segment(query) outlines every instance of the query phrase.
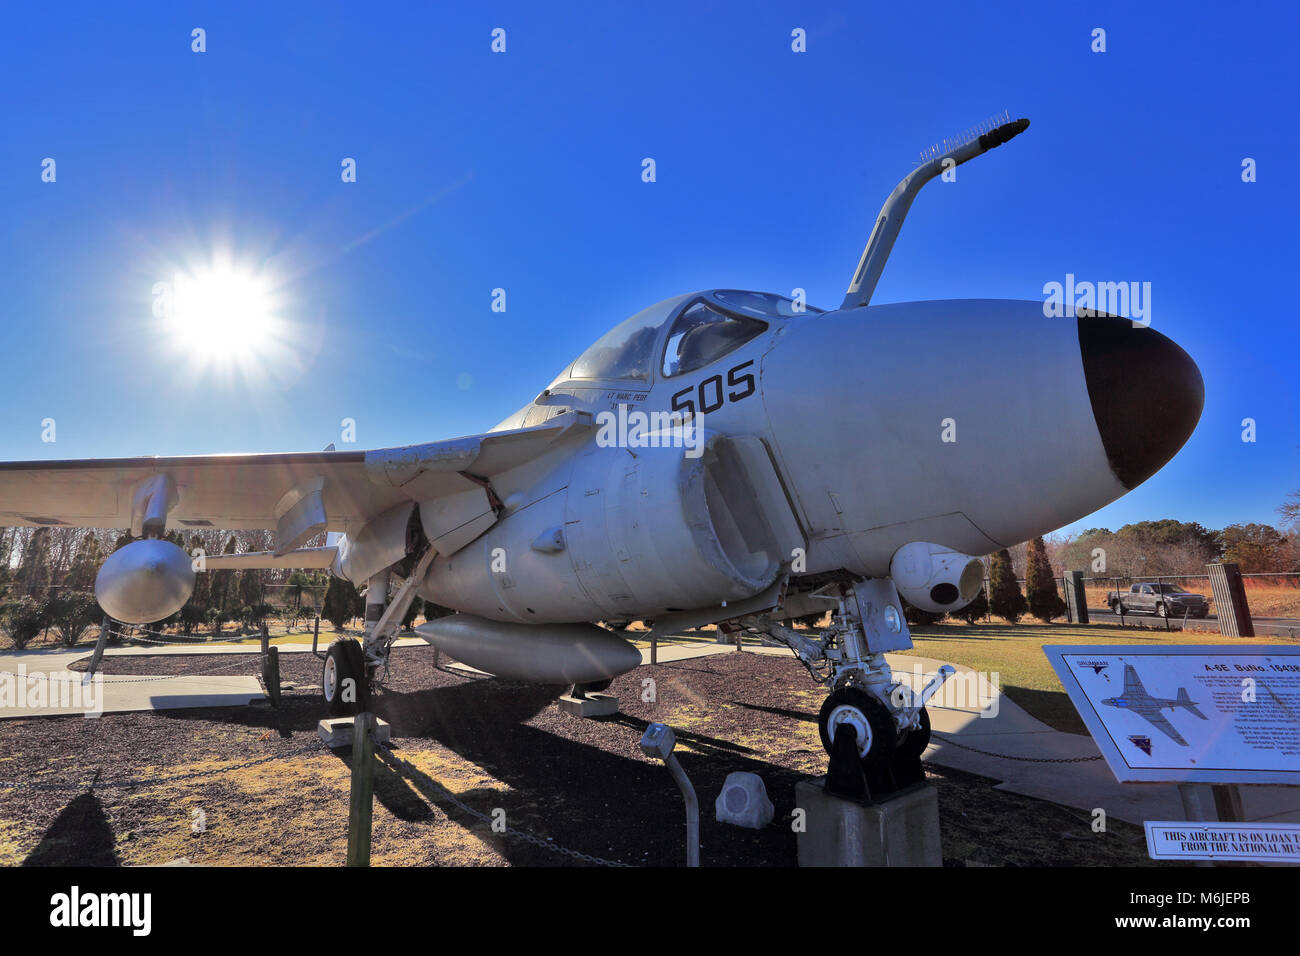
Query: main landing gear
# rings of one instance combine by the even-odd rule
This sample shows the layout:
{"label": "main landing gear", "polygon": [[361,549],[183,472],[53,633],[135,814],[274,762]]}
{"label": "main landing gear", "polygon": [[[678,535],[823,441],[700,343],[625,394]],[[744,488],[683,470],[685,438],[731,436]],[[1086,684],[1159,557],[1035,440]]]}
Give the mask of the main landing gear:
{"label": "main landing gear", "polygon": [[346,637],[336,639],[325,654],[321,677],[322,694],[329,714],[333,716],[349,716],[369,709],[372,688],[383,681],[388,672],[390,651],[397,637],[401,622],[416,595],[416,591],[436,553],[427,546],[417,561],[412,554],[403,563],[411,569],[397,591],[389,601],[390,570],[383,571],[369,578],[366,596],[365,631],[362,643]]}
{"label": "main landing gear", "polygon": [[817,718],[821,740],[830,758],[826,786],[829,792],[871,803],[924,782],[920,759],[930,741],[930,720],[925,704],[955,671],[945,665],[919,694],[894,678],[884,654],[913,646],[896,591],[890,579],[872,579],[849,584],[832,584],[812,594],[838,604],[829,627],[815,639],[783,626],[767,615],[745,620],[744,625],[792,649],[817,682],[832,689]]}

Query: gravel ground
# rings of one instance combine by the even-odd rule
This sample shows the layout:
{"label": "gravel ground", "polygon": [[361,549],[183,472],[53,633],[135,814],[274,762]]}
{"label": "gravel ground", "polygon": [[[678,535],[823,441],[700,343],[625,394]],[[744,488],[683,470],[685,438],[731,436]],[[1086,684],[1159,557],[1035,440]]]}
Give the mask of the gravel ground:
{"label": "gravel ground", "polygon": [[[825,770],[814,717],[823,697],[794,659],[733,653],[639,669],[614,681],[623,713],[608,719],[584,720],[560,712],[552,702],[565,689],[499,681],[436,665],[431,647],[395,648],[390,680],[374,699],[374,712],[393,725],[393,752],[415,773],[390,760],[376,771],[372,862],[378,865],[566,865],[584,862],[504,833],[449,802],[440,784],[470,808],[558,847],[635,865],[676,866],[684,861],[684,814],[680,796],[663,766],[644,757],[636,745],[647,723],[668,721],[677,732],[679,757],[698,790],[701,807],[701,862],[707,866],[790,866],[796,863],[796,838],[790,826],[796,781]],[[270,706],[0,721],[0,781],[99,783],[74,790],[0,789],[0,865],[158,864],[181,858],[212,865],[339,865],[345,857],[349,754],[322,749],[246,766],[251,761],[313,746],[322,709],[316,687],[320,662],[307,653],[280,656],[284,696],[278,709]],[[1140,828],[1113,821],[1107,834],[1093,834],[1086,813],[994,790],[992,780],[926,765],[939,794],[946,865],[1148,865]],[[727,773],[739,770],[760,774],[777,809],[775,822],[758,832],[716,823],[712,807]],[[215,654],[178,657],[106,657],[106,674],[157,674],[209,672],[222,662]],[[131,788],[104,786],[112,781],[163,778],[215,769],[222,773]],[[220,673],[258,675],[260,660],[254,655],[233,660]]]}

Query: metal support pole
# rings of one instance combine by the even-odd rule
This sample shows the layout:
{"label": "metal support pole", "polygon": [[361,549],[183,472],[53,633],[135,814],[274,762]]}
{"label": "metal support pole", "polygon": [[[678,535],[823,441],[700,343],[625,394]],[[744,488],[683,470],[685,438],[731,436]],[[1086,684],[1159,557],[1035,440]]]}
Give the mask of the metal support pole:
{"label": "metal support pole", "polygon": [[356,715],[353,728],[351,789],[348,825],[348,841],[346,863],[347,867],[368,867],[370,863],[373,799],[374,767],[375,760],[372,732],[375,725],[373,715],[369,712],[363,712]]}
{"label": "metal support pole", "polygon": [[650,637],[651,649],[651,656],[650,661],[651,665],[657,665],[657,633],[652,629]]}
{"label": "metal support pole", "polygon": [[683,795],[686,811],[687,859],[687,867],[699,867],[699,809],[696,791],[674,754],[670,753],[665,759],[665,763]]}
{"label": "metal support pole", "polygon": [[106,615],[103,620],[92,658],[87,671],[88,675],[93,676],[98,668],[104,651],[107,638],[110,632],[110,618]]}
{"label": "metal support pole", "polygon": [[1160,600],[1164,608],[1164,613],[1163,615],[1166,633],[1170,631],[1169,618],[1169,605],[1163,587],[1163,577],[1157,579],[1157,582],[1160,587]]}
{"label": "metal support pole", "polygon": [[648,726],[639,743],[640,748],[646,756],[663,760],[683,795],[687,817],[687,867],[699,867],[699,811],[697,793],[673,752],[676,742],[675,732],[670,726],[660,723],[653,723]]}
{"label": "metal support pole", "polygon": [[[1179,783],[1178,789],[1185,816],[1189,822],[1205,822],[1217,820],[1216,811],[1210,785],[1198,783]],[[1213,860],[1198,860],[1193,864],[1198,867],[1213,867]]]}
{"label": "metal support pole", "polygon": [[1214,784],[1211,788],[1218,820],[1228,822],[1237,822],[1245,820],[1239,786],[1235,784]]}

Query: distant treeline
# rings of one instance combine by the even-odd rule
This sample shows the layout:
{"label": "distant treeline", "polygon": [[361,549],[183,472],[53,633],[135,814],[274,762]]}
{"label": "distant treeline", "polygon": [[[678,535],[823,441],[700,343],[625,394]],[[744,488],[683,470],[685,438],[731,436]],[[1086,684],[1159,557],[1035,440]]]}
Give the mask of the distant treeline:
{"label": "distant treeline", "polygon": [[1049,555],[1058,575],[1070,570],[1082,570],[1086,576],[1119,576],[1200,575],[1211,562],[1232,562],[1238,564],[1242,573],[1300,572],[1300,535],[1295,530],[1285,531],[1263,524],[1234,524],[1220,530],[1208,529],[1197,523],[1166,519],[1128,524],[1115,531],[1105,528],[1088,529],[1076,537],[1056,536],[1047,539]]}

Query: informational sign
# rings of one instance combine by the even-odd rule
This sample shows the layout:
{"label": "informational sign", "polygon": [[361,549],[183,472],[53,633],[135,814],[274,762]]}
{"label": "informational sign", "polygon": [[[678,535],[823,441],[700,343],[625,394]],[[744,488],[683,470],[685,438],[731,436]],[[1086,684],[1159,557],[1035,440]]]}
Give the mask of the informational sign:
{"label": "informational sign", "polygon": [[1149,855],[1153,859],[1190,860],[1249,860],[1300,864],[1300,824],[1277,824],[1226,822],[1197,823],[1184,821],[1148,821],[1144,824]]}
{"label": "informational sign", "polygon": [[1119,782],[1278,783],[1300,785],[1300,645],[1157,645],[1045,646],[1044,650],[1084,722]]}

